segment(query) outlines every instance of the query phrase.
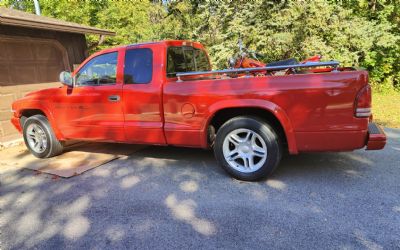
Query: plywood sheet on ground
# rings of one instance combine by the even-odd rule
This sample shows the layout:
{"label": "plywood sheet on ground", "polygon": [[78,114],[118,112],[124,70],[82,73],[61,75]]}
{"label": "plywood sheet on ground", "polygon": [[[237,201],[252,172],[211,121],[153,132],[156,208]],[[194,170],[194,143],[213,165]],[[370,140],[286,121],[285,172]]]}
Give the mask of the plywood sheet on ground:
{"label": "plywood sheet on ground", "polygon": [[26,168],[63,177],[69,177],[80,174],[86,171],[104,164],[120,157],[129,155],[143,148],[143,146],[137,145],[116,144],[110,143],[77,143],[66,148],[63,154],[49,159],[39,159],[30,154],[26,149],[24,145],[18,147],[7,149],[0,151],[0,168],[14,167],[15,168]]}

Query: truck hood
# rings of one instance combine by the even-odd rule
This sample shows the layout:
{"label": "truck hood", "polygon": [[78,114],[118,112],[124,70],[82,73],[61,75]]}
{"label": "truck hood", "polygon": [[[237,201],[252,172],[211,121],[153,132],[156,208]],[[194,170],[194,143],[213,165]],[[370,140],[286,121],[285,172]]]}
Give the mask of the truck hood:
{"label": "truck hood", "polygon": [[33,91],[28,93],[23,97],[26,98],[43,99],[48,99],[46,98],[54,94],[60,87],[55,87],[53,88],[49,88],[36,91]]}
{"label": "truck hood", "polygon": [[55,87],[53,88],[49,88],[41,90],[30,92],[26,94],[23,98],[18,99],[12,103],[12,110],[15,111],[19,111],[24,109],[28,109],[32,108],[32,103],[42,103],[42,104],[46,101],[52,100],[51,99],[51,97],[55,96],[59,90],[61,88],[59,87]]}

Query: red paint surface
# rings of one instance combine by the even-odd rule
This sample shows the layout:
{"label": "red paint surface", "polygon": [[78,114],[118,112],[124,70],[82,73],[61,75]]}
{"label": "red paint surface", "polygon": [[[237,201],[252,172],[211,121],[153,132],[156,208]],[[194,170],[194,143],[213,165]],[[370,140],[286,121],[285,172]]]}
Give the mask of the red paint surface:
{"label": "red paint surface", "polygon": [[[207,147],[207,128],[211,120],[218,111],[228,108],[252,107],[263,109],[276,117],[284,129],[290,153],[305,151],[340,151],[357,149],[366,146],[371,138],[368,134],[368,126],[369,118],[357,118],[353,115],[357,93],[368,83],[368,73],[364,71],[356,71],[344,68],[339,72],[329,72],[317,71],[305,74],[226,79],[222,77],[215,79],[197,80],[192,77],[180,82],[175,78],[166,79],[166,51],[168,46],[179,46],[184,45],[204,49],[200,43],[181,41],[165,41],[159,42],[126,46],[105,50],[93,55],[82,63],[81,67],[92,58],[103,53],[118,51],[117,79],[115,85],[95,86],[80,86],[72,88],[66,86],[34,92],[13,103],[15,113],[12,122],[20,130],[19,118],[24,111],[30,109],[39,109],[47,116],[57,137],[61,140],[76,139],[99,141],[111,141],[132,143],[187,146],[192,147]],[[149,84],[123,84],[123,70],[125,49],[150,48],[153,52],[153,78]],[[121,95],[121,102],[108,102],[109,95]]]}

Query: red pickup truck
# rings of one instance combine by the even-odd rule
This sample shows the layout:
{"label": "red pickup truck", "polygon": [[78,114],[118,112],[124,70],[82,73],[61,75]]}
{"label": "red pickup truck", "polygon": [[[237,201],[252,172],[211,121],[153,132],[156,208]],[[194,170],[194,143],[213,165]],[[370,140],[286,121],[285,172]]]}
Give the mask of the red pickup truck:
{"label": "red pickup truck", "polygon": [[[382,149],[387,141],[382,129],[372,122],[371,105],[371,90],[366,71],[323,64],[313,64],[281,65],[275,62],[270,68],[234,69],[223,71],[212,71],[207,53],[201,43],[185,41],[163,41],[117,47],[101,51],[89,57],[72,73],[64,72],[60,74],[60,81],[65,85],[30,93],[13,103],[12,108],[14,113],[11,121],[24,137],[25,143],[33,155],[40,158],[51,157],[62,153],[64,141],[73,140],[116,142],[138,144],[171,145],[202,148],[213,148],[217,161],[230,175],[243,180],[255,180],[269,176],[280,162],[283,152],[287,151],[291,154],[313,151],[349,151],[365,147],[369,150]],[[289,73],[279,74],[273,72],[290,69]],[[320,66],[314,70],[308,67]]]}

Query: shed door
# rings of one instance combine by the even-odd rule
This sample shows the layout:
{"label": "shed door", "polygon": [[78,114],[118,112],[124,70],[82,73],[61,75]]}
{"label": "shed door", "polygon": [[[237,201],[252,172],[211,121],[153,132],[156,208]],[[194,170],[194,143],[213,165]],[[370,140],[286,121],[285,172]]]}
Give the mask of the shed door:
{"label": "shed door", "polygon": [[25,84],[54,82],[58,81],[58,77],[60,72],[69,68],[67,54],[65,48],[55,40],[14,37],[8,37],[0,36],[0,76],[0,85],[5,86]]}
{"label": "shed door", "polygon": [[59,72],[66,70],[70,70],[66,49],[60,43],[55,40],[47,39],[35,39],[27,37],[18,37],[4,36],[0,35],[0,142],[18,138],[18,134],[9,121],[12,115],[11,111],[11,103],[15,100],[22,97],[28,92],[60,85],[53,82],[58,82]]}

